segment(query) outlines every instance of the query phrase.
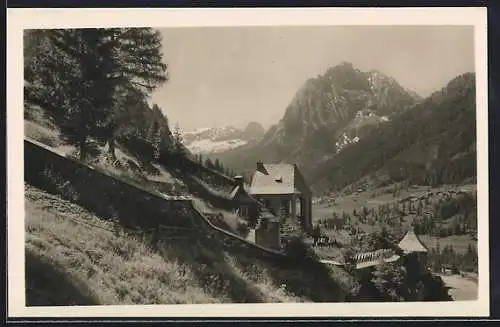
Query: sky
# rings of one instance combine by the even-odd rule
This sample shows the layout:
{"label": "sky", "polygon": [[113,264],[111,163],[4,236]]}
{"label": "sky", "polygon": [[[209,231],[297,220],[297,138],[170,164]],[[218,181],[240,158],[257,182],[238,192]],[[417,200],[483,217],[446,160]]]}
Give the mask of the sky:
{"label": "sky", "polygon": [[172,125],[178,124],[184,132],[198,128],[224,126],[243,128],[251,121],[257,121],[267,128],[276,123],[282,118],[287,106],[297,91],[308,79],[324,73],[327,69],[343,62],[349,62],[362,71],[377,70],[396,79],[402,86],[412,90],[424,97],[446,85],[448,81],[462,73],[474,71],[473,28],[464,26],[349,26],[269,27],[239,27],[169,28],[161,29],[164,60],[168,67],[169,81],[156,90],[151,97],[151,102],[158,104]]}

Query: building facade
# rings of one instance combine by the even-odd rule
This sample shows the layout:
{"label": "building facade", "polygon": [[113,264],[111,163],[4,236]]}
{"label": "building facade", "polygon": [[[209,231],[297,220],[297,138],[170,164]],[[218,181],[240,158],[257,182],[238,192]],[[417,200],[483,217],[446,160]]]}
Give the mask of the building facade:
{"label": "building facade", "polygon": [[304,230],[312,230],[312,191],[295,164],[265,164],[258,161],[256,169],[252,177],[249,193],[267,207],[271,213],[282,220],[288,219],[295,223],[300,224]]}

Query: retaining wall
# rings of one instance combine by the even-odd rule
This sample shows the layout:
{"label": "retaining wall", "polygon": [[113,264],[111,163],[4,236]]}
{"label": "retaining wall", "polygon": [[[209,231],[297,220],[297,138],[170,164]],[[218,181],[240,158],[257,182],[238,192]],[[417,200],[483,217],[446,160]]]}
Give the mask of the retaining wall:
{"label": "retaining wall", "polygon": [[81,205],[101,217],[110,219],[119,218],[122,224],[128,228],[153,228],[161,224],[185,227],[190,227],[197,224],[186,213],[190,208],[190,200],[177,197],[168,197],[156,191],[123,179],[69,157],[62,156],[49,147],[32,140],[24,140],[24,171],[25,181],[53,193],[59,194]]}
{"label": "retaining wall", "polygon": [[253,256],[264,257],[274,260],[283,260],[287,257],[279,252],[257,245],[212,224],[193,203],[190,199],[183,197],[167,196],[157,191],[110,174],[60,153],[49,147],[33,140],[25,139],[24,144],[24,171],[25,181],[40,188],[67,198],[102,217],[110,219],[117,216],[125,228],[151,229],[161,226],[194,227],[199,228],[200,233],[197,237],[217,238],[226,246]]}

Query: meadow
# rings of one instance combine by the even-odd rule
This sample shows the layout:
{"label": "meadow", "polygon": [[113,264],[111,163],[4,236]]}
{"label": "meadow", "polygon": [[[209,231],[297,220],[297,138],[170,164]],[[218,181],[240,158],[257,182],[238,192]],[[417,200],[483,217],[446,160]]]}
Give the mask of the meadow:
{"label": "meadow", "polygon": [[[435,194],[430,197],[433,201],[437,198],[436,194],[450,190],[461,191],[471,193],[475,191],[475,183],[459,186],[443,186],[432,188],[425,186],[398,187],[396,195],[394,192],[395,184],[380,188],[349,193],[340,193],[330,198],[332,200],[316,201],[313,205],[312,209],[313,223],[319,223],[325,219],[332,218],[335,214],[338,218],[347,213],[350,217],[350,222],[344,225],[344,228],[334,229],[322,229],[323,234],[341,244],[347,245],[352,243],[354,235],[350,231],[353,227],[357,229],[363,234],[369,234],[380,230],[382,226],[387,226],[386,224],[362,222],[358,215],[353,214],[365,209],[376,211],[382,206],[396,206],[401,209],[403,201],[407,203],[426,194]],[[470,243],[477,247],[477,240],[468,235],[452,235],[438,238],[441,249],[450,244],[457,253],[465,253]],[[413,227],[412,223],[419,215],[408,210],[404,213],[400,212],[394,215],[399,218],[401,224],[398,228],[397,235]],[[332,247],[316,249],[317,254],[325,258],[338,258],[340,254],[339,248]],[[436,235],[420,234],[421,240],[429,249],[436,248]],[[453,218],[443,221],[443,226],[451,225]]]}

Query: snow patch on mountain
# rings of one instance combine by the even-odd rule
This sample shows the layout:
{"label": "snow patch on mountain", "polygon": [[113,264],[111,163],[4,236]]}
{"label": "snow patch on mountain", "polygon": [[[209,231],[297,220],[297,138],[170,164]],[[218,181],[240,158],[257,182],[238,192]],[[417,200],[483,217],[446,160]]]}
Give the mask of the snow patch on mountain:
{"label": "snow patch on mountain", "polygon": [[351,138],[344,132],[339,138],[335,145],[336,145],[336,152],[337,154],[341,152],[344,148],[352,144],[354,144],[358,142],[360,140],[358,136]]}
{"label": "snow patch on mountain", "polygon": [[244,130],[230,126],[207,128],[200,128],[183,134],[184,144],[191,152],[205,154],[222,152],[242,146],[249,142],[257,140],[261,138],[265,132],[261,125],[255,122],[251,122]]}
{"label": "snow patch on mountain", "polygon": [[198,140],[191,143],[187,145],[188,149],[194,153],[206,154],[209,153],[215,153],[229,150],[237,147],[242,146],[248,143],[248,141],[237,139],[230,140],[224,141],[214,141],[207,139],[201,139],[203,140]]}
{"label": "snow patch on mountain", "polygon": [[336,152],[337,154],[348,146],[359,142],[362,133],[360,133],[361,129],[367,126],[372,125],[383,123],[390,121],[390,118],[387,116],[379,116],[375,111],[368,109],[357,111],[354,119],[348,124],[344,131],[339,137],[336,143]]}

